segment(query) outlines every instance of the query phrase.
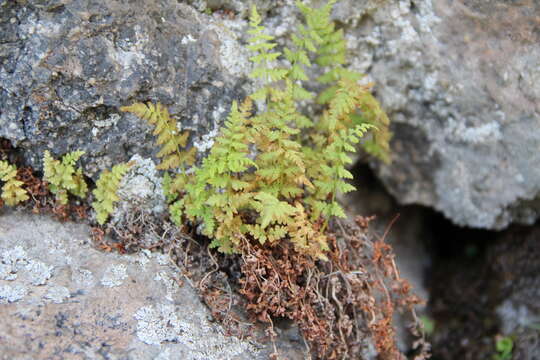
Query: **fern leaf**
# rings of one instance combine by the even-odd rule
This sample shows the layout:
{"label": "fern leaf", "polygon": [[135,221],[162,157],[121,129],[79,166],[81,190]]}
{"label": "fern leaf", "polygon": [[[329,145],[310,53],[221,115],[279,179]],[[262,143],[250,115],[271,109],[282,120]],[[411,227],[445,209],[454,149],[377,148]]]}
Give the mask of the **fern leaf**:
{"label": "fern leaf", "polygon": [[253,198],[258,201],[253,203],[260,214],[260,224],[263,229],[272,223],[276,223],[287,224],[290,220],[292,215],[296,212],[297,209],[287,203],[279,200],[274,196],[264,192],[260,192]]}
{"label": "fern leaf", "polygon": [[122,163],[112,167],[112,171],[106,170],[102,171],[96,183],[96,189],[92,190],[96,200],[91,204],[96,213],[96,218],[99,224],[102,225],[106,222],[108,218],[114,211],[114,203],[119,200],[117,193],[120,183],[126,172],[127,172],[131,164]]}
{"label": "fern leaf", "polygon": [[5,183],[2,187],[2,193],[1,197],[5,202],[9,206],[14,206],[21,202],[25,201],[29,199],[29,197],[26,190],[22,188],[23,182],[16,179],[17,173],[17,169],[15,165],[11,165],[6,161],[0,161],[0,179]]}
{"label": "fern leaf", "polygon": [[193,163],[195,159],[195,151],[193,148],[187,151],[179,150],[186,147],[189,134],[189,132],[185,131],[180,133],[177,122],[170,116],[166,107],[159,103],[155,105],[151,103],[146,104],[140,103],[136,103],[129,106],[123,106],[119,110],[132,113],[154,126],[153,136],[157,136],[156,144],[162,146],[157,156],[161,158],[161,163],[156,166],[161,170],[167,170],[180,168],[184,169],[185,166]]}
{"label": "fern leaf", "polygon": [[74,169],[76,163],[84,153],[84,151],[75,151],[65,154],[60,161],[53,158],[48,150],[45,150],[43,159],[44,178],[49,184],[50,191],[55,194],[57,200],[60,204],[64,205],[68,203],[68,192],[76,196],[83,198],[85,197],[88,190],[88,188],[81,168]]}

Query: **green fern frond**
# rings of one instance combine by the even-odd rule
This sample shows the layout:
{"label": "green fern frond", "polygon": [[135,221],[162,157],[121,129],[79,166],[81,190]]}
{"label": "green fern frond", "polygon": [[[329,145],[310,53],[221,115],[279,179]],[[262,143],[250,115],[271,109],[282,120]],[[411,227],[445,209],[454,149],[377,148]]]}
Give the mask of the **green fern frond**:
{"label": "green fern frond", "polygon": [[57,202],[65,206],[68,202],[68,193],[70,193],[81,198],[85,197],[88,190],[81,167],[76,169],[75,168],[75,164],[85,152],[83,151],[75,151],[65,154],[60,161],[53,158],[48,150],[45,150],[43,159],[44,173],[44,180],[48,182],[50,191],[55,194]]}
{"label": "green fern frond", "polygon": [[243,221],[239,213],[248,203],[252,195],[249,190],[250,183],[242,177],[247,171],[256,167],[255,162],[249,158],[249,146],[247,126],[252,106],[251,100],[249,98],[239,107],[235,101],[231,107],[231,111],[209,155],[203,162],[200,168],[195,169],[192,182],[186,183],[185,210],[186,216],[193,221],[201,221],[204,225],[204,234],[217,239],[215,244],[222,249],[234,249],[235,234],[243,227]]}
{"label": "green fern frond", "polygon": [[271,50],[275,48],[277,44],[273,42],[274,37],[264,33],[265,27],[260,25],[262,20],[255,6],[252,5],[250,19],[250,30],[247,31],[250,35],[248,49],[255,53],[250,59],[255,65],[250,75],[251,78],[260,79],[266,85],[250,96],[256,100],[263,100],[272,95],[275,89],[268,86],[271,83],[285,79],[288,73],[288,69],[276,68],[271,65],[281,56],[281,52],[272,52]]}
{"label": "green fern frond", "polygon": [[2,193],[1,197],[8,206],[14,206],[21,202],[25,201],[29,199],[27,192],[22,186],[24,183],[21,181],[16,179],[17,173],[17,169],[15,165],[11,165],[6,161],[0,161],[0,180],[4,182],[4,184],[2,187]]}
{"label": "green fern frond", "polygon": [[106,222],[108,218],[114,211],[114,203],[119,200],[117,193],[120,183],[125,174],[131,165],[130,163],[123,163],[114,165],[111,171],[107,170],[102,171],[96,183],[96,187],[93,191],[96,200],[91,204],[96,213],[96,218],[99,224],[102,225]]}

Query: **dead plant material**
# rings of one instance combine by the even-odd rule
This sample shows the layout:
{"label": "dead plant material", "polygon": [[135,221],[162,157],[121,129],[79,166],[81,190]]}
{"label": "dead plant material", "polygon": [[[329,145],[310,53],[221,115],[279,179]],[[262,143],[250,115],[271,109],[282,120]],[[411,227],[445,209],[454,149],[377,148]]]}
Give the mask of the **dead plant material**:
{"label": "dead plant material", "polygon": [[[368,344],[374,344],[380,359],[406,359],[397,349],[392,318],[395,310],[410,312],[413,323],[413,334],[419,335],[419,324],[414,313],[414,305],[421,301],[410,293],[410,285],[399,276],[391,247],[384,242],[384,236],[374,241],[367,230],[370,218],[362,218],[358,223],[337,221],[331,226],[329,261],[314,261],[311,257],[297,253],[291,243],[282,242],[272,247],[262,246],[246,239],[242,239],[242,273],[240,293],[247,298],[247,307],[258,320],[272,325],[272,318],[281,317],[292,319],[299,327],[315,359],[361,359],[366,357],[369,351]],[[429,345],[421,339],[414,344],[419,348],[416,360],[428,358]]]}

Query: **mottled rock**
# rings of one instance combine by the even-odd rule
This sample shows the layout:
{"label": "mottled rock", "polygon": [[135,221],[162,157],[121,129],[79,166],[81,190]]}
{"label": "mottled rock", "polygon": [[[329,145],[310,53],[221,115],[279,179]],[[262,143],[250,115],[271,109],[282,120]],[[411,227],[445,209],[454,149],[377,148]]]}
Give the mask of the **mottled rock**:
{"label": "mottled rock", "polygon": [[[172,1],[116,1],[91,2],[79,1],[0,1],[0,79],[0,136],[9,139],[23,150],[23,154],[30,164],[39,169],[43,149],[50,149],[56,156],[78,148],[87,152],[83,160],[86,173],[94,176],[97,171],[128,159],[134,154],[149,155],[156,152],[147,124],[134,116],[121,113],[119,107],[137,101],[159,101],[167,106],[183,127],[193,131],[192,142],[199,143],[202,150],[208,149],[203,145],[209,142],[208,134],[216,134],[215,130],[226,115],[233,99],[243,99],[242,80],[238,80],[238,72],[249,65],[243,51],[235,51],[234,36],[191,7]],[[234,62],[229,59],[234,52]]]}
{"label": "mottled rock", "polygon": [[[68,223],[61,224],[46,217],[16,213],[0,215],[0,311],[0,359],[94,359],[98,358],[143,360],[148,359],[205,359],[267,359],[273,346],[259,344],[252,340],[225,336],[222,328],[211,320],[211,314],[200,301],[196,292],[186,283],[182,285],[181,276],[165,255],[144,250],[135,255],[122,255],[100,252],[92,248],[88,226]],[[289,359],[302,359],[303,344],[277,342]]]}
{"label": "mottled rock", "polygon": [[538,217],[540,188],[540,132],[534,130],[540,127],[540,86],[536,80],[540,71],[540,5],[534,1],[497,3],[482,1],[395,1],[373,0],[359,4],[351,0],[338,3],[334,16],[347,24],[347,35],[353,56],[352,66],[369,74],[376,83],[376,92],[393,122],[394,140],[392,145],[394,162],[391,166],[376,166],[378,174],[392,194],[402,203],[432,206],[457,224],[480,228],[501,229],[513,222],[531,223]]}

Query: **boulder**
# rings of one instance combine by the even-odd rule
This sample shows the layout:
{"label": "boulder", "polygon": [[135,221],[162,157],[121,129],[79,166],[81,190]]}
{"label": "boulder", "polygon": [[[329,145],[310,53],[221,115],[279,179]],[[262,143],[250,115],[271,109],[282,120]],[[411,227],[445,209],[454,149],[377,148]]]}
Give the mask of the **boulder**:
{"label": "boulder", "polygon": [[[273,350],[271,344],[259,344],[254,338],[242,339],[226,336],[223,328],[215,322],[207,308],[202,304],[196,291],[188,284],[166,254],[144,250],[132,255],[100,252],[91,246],[90,229],[87,225],[58,222],[47,217],[22,213],[6,213],[0,217],[0,359],[135,359],[139,360],[152,359],[168,360],[183,359],[267,359]],[[303,359],[304,344],[300,342],[278,340],[277,345],[281,355],[291,359]],[[254,330],[251,335],[262,334]]]}
{"label": "boulder", "polygon": [[174,1],[101,1],[89,3],[85,1],[9,1],[0,3],[0,31],[3,35],[0,41],[0,135],[19,147],[29,164],[40,170],[43,151],[48,148],[56,156],[78,149],[86,151],[83,161],[85,172],[94,177],[98,171],[128,159],[135,154],[147,156],[156,152],[148,126],[135,116],[121,113],[118,107],[138,101],[163,102],[184,129],[192,130],[191,141],[202,153],[209,148],[221,122],[226,117],[233,99],[244,98],[243,81],[237,76],[248,72],[244,68],[249,66],[246,53],[237,43],[232,32],[214,23],[191,7]]}
{"label": "boulder", "polygon": [[502,229],[513,223],[531,224],[539,217],[540,203],[540,117],[540,4],[532,1],[495,3],[482,1],[393,1],[375,0],[358,3],[352,0],[345,0],[336,5],[334,17],[345,24],[353,59],[351,66],[368,74],[376,84],[376,94],[393,122],[393,163],[388,166],[372,164],[388,190],[403,204],[419,204],[435,208],[458,225],[489,229]]}
{"label": "boulder", "polygon": [[[393,161],[391,165],[371,164],[387,188],[401,204],[419,204],[435,208],[458,225],[490,229],[502,229],[513,223],[529,224],[537,220],[540,207],[540,132],[534,130],[540,126],[540,36],[538,30],[540,6],[533,1],[492,5],[479,1],[437,1],[342,0],[335,6],[333,17],[345,30],[351,52],[350,66],[367,74],[376,84],[375,92],[393,121]],[[42,151],[47,148],[57,155],[76,149],[85,150],[84,165],[86,173],[95,178],[97,171],[139,154],[146,158],[156,153],[148,125],[134,116],[119,112],[119,107],[137,101],[159,101],[166,105],[183,127],[192,131],[190,142],[203,154],[210,148],[233,99],[240,100],[252,87],[245,79],[250,69],[248,52],[238,39],[245,36],[247,8],[243,2],[190,0],[191,6],[172,1],[133,1],[71,2],[30,0],[2,2],[0,6],[0,30],[5,35],[0,42],[0,134],[22,149],[27,162],[39,169]],[[288,37],[298,24],[298,14],[291,0],[260,4],[266,16],[264,24],[280,41]],[[211,17],[196,10],[216,11]]]}

